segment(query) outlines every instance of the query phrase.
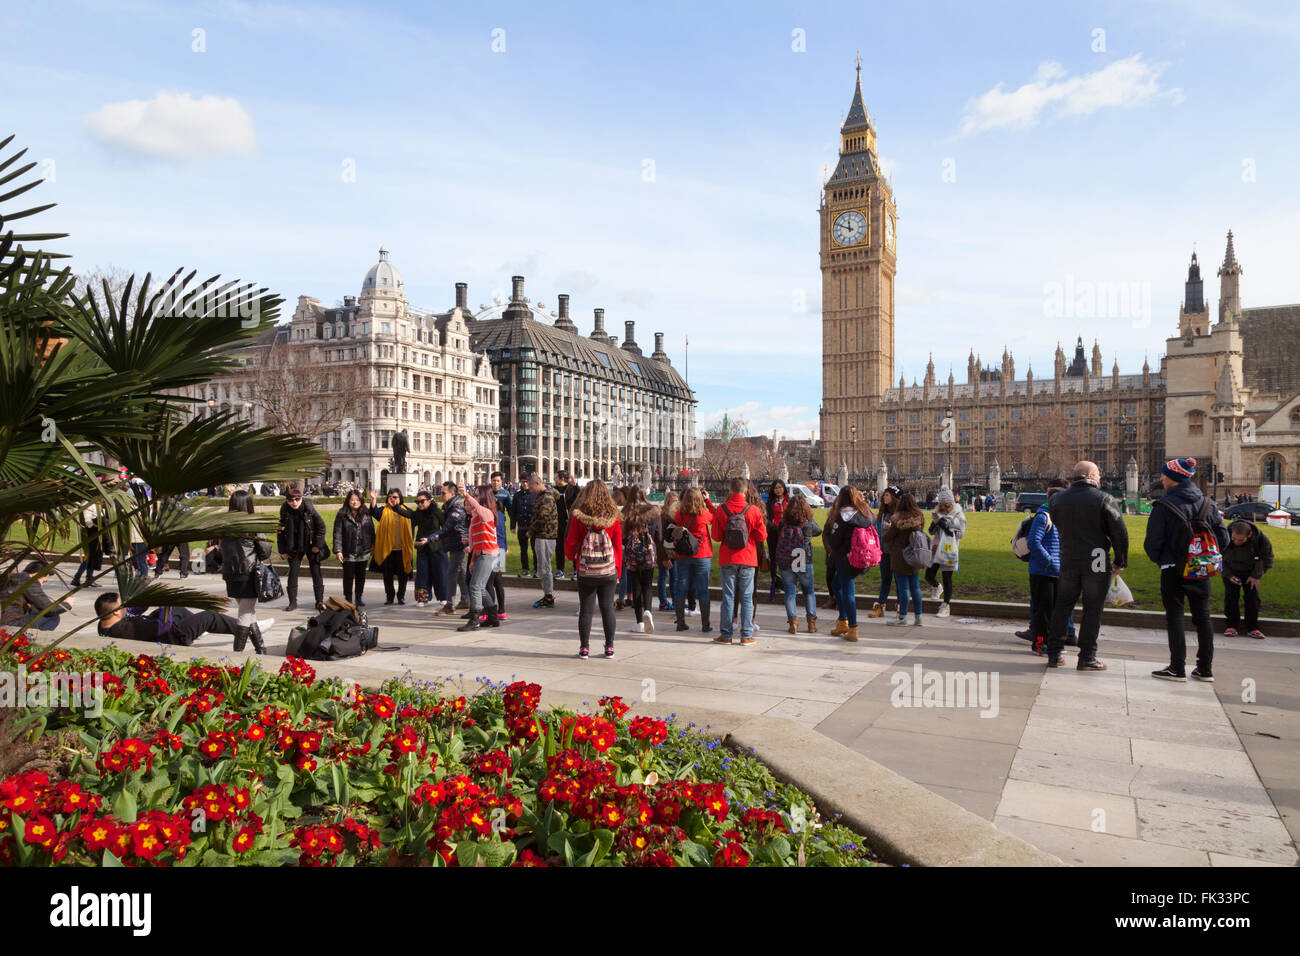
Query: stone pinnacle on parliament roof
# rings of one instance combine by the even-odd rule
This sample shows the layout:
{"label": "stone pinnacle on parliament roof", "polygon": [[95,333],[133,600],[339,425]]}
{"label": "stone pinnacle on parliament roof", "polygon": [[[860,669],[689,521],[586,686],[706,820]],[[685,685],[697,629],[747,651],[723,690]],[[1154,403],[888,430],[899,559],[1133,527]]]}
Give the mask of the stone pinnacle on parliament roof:
{"label": "stone pinnacle on parliament roof", "polygon": [[1221,277],[1225,275],[1239,275],[1243,271],[1236,259],[1233,238],[1233,234],[1230,228],[1227,234],[1227,242],[1224,260],[1217,274]]}

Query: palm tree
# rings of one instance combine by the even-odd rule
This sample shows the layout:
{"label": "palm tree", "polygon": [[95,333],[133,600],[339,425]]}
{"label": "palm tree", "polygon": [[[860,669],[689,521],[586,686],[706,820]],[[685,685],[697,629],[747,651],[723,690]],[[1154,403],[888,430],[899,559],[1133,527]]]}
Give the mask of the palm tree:
{"label": "palm tree", "polygon": [[[87,507],[98,510],[100,530],[115,543],[115,555],[106,561],[126,606],[186,606],[215,611],[226,599],[195,590],[148,582],[130,572],[130,541],[143,541],[149,549],[273,529],[274,517],[234,515],[211,503],[179,511],[168,500],[198,488],[261,479],[290,480],[320,473],[324,454],[311,441],[255,428],[229,414],[190,419],[181,390],[227,372],[239,363],[238,351],[276,324],[282,299],[252,285],[213,277],[196,283],[194,272],[179,271],[160,283],[131,276],[118,296],[104,282],[102,294],[77,293],[75,275],[55,265],[65,255],[41,250],[38,244],[65,238],[61,233],[14,232],[13,223],[46,212],[53,203],[11,211],[12,201],[40,184],[41,178],[17,184],[37,163],[17,165],[25,150],[6,155],[12,136],[0,141],[0,583],[35,555],[57,562],[75,556],[80,549],[74,530]],[[146,502],[133,494],[116,469],[91,461],[115,461],[151,486],[156,495]],[[79,589],[56,584],[49,591],[58,603]],[[2,599],[0,612],[20,600],[25,584]],[[25,630],[25,625],[0,642],[0,651]]]}

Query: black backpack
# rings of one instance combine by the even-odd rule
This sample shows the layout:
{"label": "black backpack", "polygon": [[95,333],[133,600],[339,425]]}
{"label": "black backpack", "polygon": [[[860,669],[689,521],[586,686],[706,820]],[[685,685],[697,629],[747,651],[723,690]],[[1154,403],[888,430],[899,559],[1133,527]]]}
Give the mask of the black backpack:
{"label": "black backpack", "polygon": [[696,557],[700,547],[700,538],[690,533],[683,525],[673,525],[674,531],[673,551],[679,557]]}

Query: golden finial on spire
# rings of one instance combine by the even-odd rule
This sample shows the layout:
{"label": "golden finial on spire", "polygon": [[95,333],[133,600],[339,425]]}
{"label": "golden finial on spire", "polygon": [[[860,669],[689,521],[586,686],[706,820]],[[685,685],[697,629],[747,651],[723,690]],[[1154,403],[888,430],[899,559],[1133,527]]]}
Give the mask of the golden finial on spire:
{"label": "golden finial on spire", "polygon": [[856,61],[857,66],[857,70],[860,74],[862,60],[860,52],[860,48],[857,52]]}

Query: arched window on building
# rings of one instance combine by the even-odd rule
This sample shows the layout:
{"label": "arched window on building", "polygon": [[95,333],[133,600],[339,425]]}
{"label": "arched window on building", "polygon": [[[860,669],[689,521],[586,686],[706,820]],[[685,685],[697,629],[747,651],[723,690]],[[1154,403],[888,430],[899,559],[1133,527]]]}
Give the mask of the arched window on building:
{"label": "arched window on building", "polygon": [[1188,423],[1187,430],[1189,435],[1202,435],[1204,430],[1204,412],[1200,410],[1194,410],[1187,413],[1187,419]]}
{"label": "arched window on building", "polygon": [[1294,428],[1300,428],[1300,404],[1292,410],[1290,418],[1291,426]]}

